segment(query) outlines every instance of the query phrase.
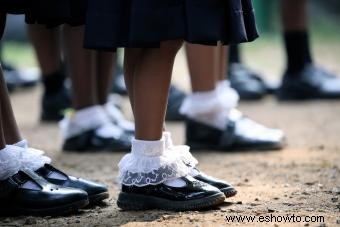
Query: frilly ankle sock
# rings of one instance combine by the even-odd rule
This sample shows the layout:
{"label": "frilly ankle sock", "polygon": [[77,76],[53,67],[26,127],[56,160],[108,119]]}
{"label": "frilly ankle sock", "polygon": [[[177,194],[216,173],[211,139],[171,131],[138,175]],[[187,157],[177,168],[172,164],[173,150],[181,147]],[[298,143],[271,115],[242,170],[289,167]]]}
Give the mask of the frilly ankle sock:
{"label": "frilly ankle sock", "polygon": [[27,140],[23,140],[11,145],[7,145],[6,147],[10,148],[15,149],[15,147],[20,148],[20,169],[24,169],[27,168],[32,170],[35,171],[42,167],[46,164],[50,164],[51,163],[51,159],[49,157],[45,156],[45,152],[37,149],[31,148],[28,145],[28,144]]}
{"label": "frilly ankle sock", "polygon": [[183,162],[180,156],[165,147],[165,140],[163,137],[161,140],[153,141],[135,140],[137,139],[132,140],[132,148],[131,152],[123,157],[119,164],[119,180],[122,184],[127,185],[143,186],[150,185],[155,185],[167,182],[173,186],[181,186],[186,182],[181,182],[181,180],[175,180],[181,177],[188,175],[190,171],[189,167]]}
{"label": "frilly ankle sock", "polygon": [[230,87],[228,81],[221,81],[214,90],[205,92],[195,92],[187,96],[182,105],[180,109],[181,113],[189,118],[208,125],[219,129],[224,130],[226,126],[228,121],[228,117],[230,110],[236,107],[238,102],[239,97],[235,90]]}
{"label": "frilly ankle sock", "polygon": [[165,142],[165,146],[168,152],[171,152],[180,157],[181,160],[190,168],[194,168],[198,163],[197,159],[192,155],[190,151],[190,147],[186,145],[174,145],[172,140],[171,133],[167,131],[164,131],[163,133],[163,137]]}
{"label": "frilly ankle sock", "polygon": [[22,148],[16,147],[7,147],[7,145],[4,149],[0,150],[0,180],[4,180],[12,176],[17,173],[20,169],[21,165],[20,161],[22,152]]}

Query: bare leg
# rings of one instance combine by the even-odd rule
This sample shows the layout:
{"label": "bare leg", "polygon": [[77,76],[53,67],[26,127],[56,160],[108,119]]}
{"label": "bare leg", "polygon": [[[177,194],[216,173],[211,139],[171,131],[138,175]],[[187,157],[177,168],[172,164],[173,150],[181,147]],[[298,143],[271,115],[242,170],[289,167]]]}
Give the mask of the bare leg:
{"label": "bare leg", "polygon": [[[131,60],[136,63],[135,71],[133,75],[133,84],[127,85],[130,95],[133,95],[134,102],[133,106],[136,123],[136,139],[145,140],[158,140],[162,138],[163,126],[165,116],[169,87],[170,87],[171,75],[175,57],[178,50],[182,42],[180,41],[167,41],[162,43],[160,48],[154,49],[142,49],[141,54],[137,54],[140,50],[127,48],[126,51],[127,60]],[[133,58],[134,57],[140,56],[140,62]],[[129,64],[132,62],[128,62],[125,64]],[[130,89],[133,89],[132,94]]]}
{"label": "bare leg", "polygon": [[218,45],[219,53],[219,60],[218,74],[219,76],[218,80],[221,81],[225,80],[226,78],[227,73],[227,69],[228,65],[227,66],[228,56],[227,51],[228,53],[228,47],[224,46],[220,44]]}
{"label": "bare leg", "polygon": [[217,69],[218,65],[218,60],[219,52],[217,47],[207,46],[186,43],[186,48],[188,63],[191,79],[192,92],[201,92],[214,90],[216,85],[216,79],[219,78]]}
{"label": "bare leg", "polygon": [[292,0],[281,0],[282,8],[282,20],[284,31],[303,31],[307,30],[308,19],[307,10],[307,0],[298,0],[300,1]]}
{"label": "bare leg", "polygon": [[99,104],[104,104],[108,101],[107,100],[110,90],[112,86],[112,77],[114,69],[114,59],[115,55],[114,53],[106,52],[99,52],[99,50],[96,54],[96,67],[97,89],[97,95]]}
{"label": "bare leg", "polygon": [[0,117],[1,115],[0,131],[0,148],[5,140],[5,144],[14,144],[22,140],[14,115],[8,94],[7,88],[4,79],[2,72],[2,70],[0,67],[0,96],[1,110]]}
{"label": "bare leg", "polygon": [[307,0],[296,1],[292,0],[281,0],[282,7],[281,8],[284,37],[287,59],[287,72],[291,75],[302,70],[304,66],[313,62],[311,53],[310,49],[308,29]]}
{"label": "bare leg", "polygon": [[47,75],[52,74],[60,70],[61,54],[60,49],[59,30],[58,28],[52,29],[47,29],[42,25],[29,25],[28,28],[29,35],[32,43],[36,52],[36,57],[37,55],[39,65],[43,75]]}
{"label": "bare leg", "polygon": [[65,50],[67,61],[70,67],[70,71],[72,83],[73,95],[73,106],[77,110],[96,105],[98,104],[97,91],[97,83],[95,75],[95,66],[94,51],[86,50],[83,47],[83,37],[84,27],[76,27],[64,26],[64,34]]}
{"label": "bare leg", "polygon": [[134,75],[136,71],[136,66],[138,65],[142,55],[142,49],[130,49],[127,51],[125,51],[124,58],[124,76],[125,82],[127,89],[131,106],[133,112],[134,110]]}

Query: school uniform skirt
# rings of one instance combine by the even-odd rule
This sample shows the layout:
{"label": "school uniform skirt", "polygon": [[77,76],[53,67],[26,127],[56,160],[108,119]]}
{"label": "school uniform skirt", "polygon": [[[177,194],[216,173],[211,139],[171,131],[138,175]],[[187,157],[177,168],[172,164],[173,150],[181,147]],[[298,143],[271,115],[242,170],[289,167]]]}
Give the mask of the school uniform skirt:
{"label": "school uniform skirt", "polygon": [[84,44],[86,48],[113,50],[119,47],[159,47],[161,42],[167,40],[182,39],[191,43],[213,45],[220,41],[225,44],[232,44],[251,41],[258,37],[255,21],[254,11],[251,0],[2,0],[7,2],[12,11],[24,12],[26,16],[26,21],[32,24],[37,23],[52,27],[63,24],[78,25],[85,25],[85,35]]}
{"label": "school uniform skirt", "polygon": [[68,24],[74,26],[84,25],[86,16],[87,6],[87,0],[23,0],[28,2],[25,12],[26,18],[26,22],[30,24],[42,24],[48,27],[55,27],[64,24]]}
{"label": "school uniform skirt", "polygon": [[159,47],[161,41],[178,39],[182,39],[191,43],[211,45],[216,45],[219,40],[224,44],[232,44],[253,41],[258,35],[255,23],[254,11],[251,0],[99,0],[88,0],[86,20],[85,43],[85,47],[97,49],[114,49],[118,47]]}

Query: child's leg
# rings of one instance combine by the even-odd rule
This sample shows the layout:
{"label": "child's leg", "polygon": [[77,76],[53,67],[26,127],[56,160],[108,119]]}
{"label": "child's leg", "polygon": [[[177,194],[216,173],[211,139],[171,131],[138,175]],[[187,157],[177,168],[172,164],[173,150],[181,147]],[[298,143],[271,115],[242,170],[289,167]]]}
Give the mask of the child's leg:
{"label": "child's leg", "polygon": [[[173,65],[176,54],[181,45],[181,41],[168,41],[162,43],[160,48],[152,49],[145,49],[142,51],[140,60],[136,66],[134,75],[133,88],[134,111],[136,124],[136,139],[143,140],[159,140],[162,138],[163,126],[165,115],[169,88],[170,84]],[[129,55],[130,49],[127,49],[127,55]]]}
{"label": "child's leg", "polygon": [[6,144],[14,144],[22,140],[16,121],[13,112],[8,94],[6,84],[4,80],[4,79],[1,68],[0,69],[0,94],[1,116],[2,124],[0,130],[3,130],[2,135],[5,139]]}
{"label": "child's leg", "polygon": [[282,20],[283,26],[285,31],[306,31],[308,28],[308,24],[307,19],[308,21],[308,14],[307,10],[308,6],[308,1],[306,0],[295,1],[293,0],[283,0],[281,1],[282,7],[282,11],[281,9],[282,15]]}
{"label": "child's leg", "polygon": [[186,43],[186,50],[189,70],[191,78],[191,84],[193,92],[202,92],[207,91],[214,90],[216,85],[216,79],[219,78],[218,71],[218,61],[219,51],[217,47],[199,45]]}
{"label": "child's leg", "polygon": [[218,66],[218,81],[224,81],[226,79],[228,64],[227,65],[228,57],[228,47],[220,44],[218,46],[218,53],[219,57]]}
{"label": "child's leg", "polygon": [[[212,204],[217,205],[224,201],[224,195],[217,188],[206,185],[188,176],[190,169],[182,158],[180,153],[167,146],[163,133],[163,127],[174,59],[178,50],[181,45],[181,41],[168,41],[161,43],[161,47],[157,49],[126,49],[126,69],[128,69],[127,78],[127,85],[129,94],[132,98],[132,103],[136,124],[136,138],[132,143],[132,151],[124,157],[119,164],[119,177],[123,186],[117,202],[118,206],[124,209],[142,210],[149,209],[164,209],[187,210],[208,207]],[[177,190],[181,191],[181,196],[178,196]],[[200,193],[200,197],[196,196]]]}
{"label": "child's leg", "polygon": [[[107,100],[108,90],[110,86],[109,82],[111,77],[112,57],[109,53],[102,53],[99,58],[94,51],[90,51],[83,48],[83,39],[84,27],[76,27],[64,26],[65,56],[70,67],[70,75],[72,82],[72,87],[73,107],[76,109],[75,114],[70,117],[68,116],[63,120],[61,126],[65,140],[63,148],[65,150],[79,151],[88,150],[127,150],[130,146],[130,140],[129,136],[125,134],[124,130],[112,123],[110,118],[101,104]],[[98,93],[102,97],[99,101]],[[100,61],[97,68],[95,65]]]}
{"label": "child's leg", "polygon": [[59,28],[49,29],[46,28],[42,25],[28,25],[28,31],[30,38],[32,44],[33,44],[41,71],[43,76],[47,76],[52,74],[60,70],[61,66],[61,56],[60,45]]}
{"label": "child's leg", "polygon": [[[197,67],[191,74],[191,78],[193,87],[193,93],[188,95],[181,108],[181,112],[188,117],[187,126],[187,143],[194,149],[208,149],[227,150],[241,147],[244,149],[268,149],[281,148],[283,144],[283,133],[278,130],[267,129],[263,126],[248,120],[235,110],[238,100],[238,94],[229,86],[228,82],[224,81],[226,70],[226,58],[225,49],[220,45],[217,47],[208,47],[217,51],[217,57],[214,58],[213,51],[203,53],[207,59],[215,59],[215,61],[207,61],[206,64],[199,64],[191,59],[188,59],[189,62],[193,61],[195,65],[189,68]],[[205,86],[204,83],[211,84],[215,84],[216,89],[202,90],[201,86]],[[203,55],[199,47],[196,54],[188,55],[192,58],[198,58]],[[200,73],[205,71],[205,74]]]}
{"label": "child's leg", "polygon": [[97,83],[95,75],[95,69],[94,64],[95,62],[94,51],[86,50],[83,47],[83,39],[84,27],[71,27],[65,25],[64,28],[63,34],[65,45],[65,57],[67,61],[70,68],[70,74],[72,82],[72,87],[73,107],[77,110],[96,105],[98,105],[97,88]]}
{"label": "child's leg", "polygon": [[141,59],[143,50],[141,49],[133,48],[127,49],[127,47],[124,53],[124,77],[130,102],[131,107],[133,112],[134,112],[134,76],[136,72],[136,67],[140,60]]}
{"label": "child's leg", "polygon": [[[136,131],[138,124],[138,133],[136,132],[136,137],[145,140],[159,140],[162,136],[162,131],[163,127],[159,127],[159,125],[163,125],[166,105],[174,58],[181,44],[181,41],[170,41],[163,43],[161,48],[157,49],[141,49],[127,48],[125,52],[125,57],[124,74],[127,87],[132,108],[134,112],[136,123]],[[148,111],[149,109],[151,113],[144,113]]]}
{"label": "child's leg", "polygon": [[96,51],[95,56],[95,65],[96,69],[95,70],[96,74],[95,75],[97,83],[97,93],[98,103],[103,107],[111,122],[122,129],[124,133],[127,136],[134,134],[134,122],[128,121],[124,116],[121,110],[108,100],[109,95],[112,88],[113,74],[114,76],[115,60],[116,54],[111,52],[103,51]]}
{"label": "child's leg", "polygon": [[59,121],[63,116],[63,110],[70,107],[70,97],[64,83],[66,78],[64,70],[61,64],[60,34],[60,28],[48,29],[41,25],[29,25],[28,30],[32,44],[33,44],[41,71],[44,93],[42,99],[42,114],[41,119],[45,121]]}
{"label": "child's leg", "polygon": [[96,55],[96,59],[95,61],[96,67],[97,89],[97,95],[99,104],[103,105],[106,104],[108,96],[110,92],[112,85],[113,74],[114,68],[114,60],[115,54],[110,52],[105,52],[97,51],[95,55]]}

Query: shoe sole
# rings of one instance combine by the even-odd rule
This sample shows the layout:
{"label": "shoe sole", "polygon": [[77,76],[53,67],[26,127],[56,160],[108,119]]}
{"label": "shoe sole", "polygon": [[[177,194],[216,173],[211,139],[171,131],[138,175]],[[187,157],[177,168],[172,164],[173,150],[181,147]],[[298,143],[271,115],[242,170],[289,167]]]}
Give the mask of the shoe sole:
{"label": "shoe sole", "polygon": [[223,192],[227,199],[228,198],[235,196],[237,194],[237,190],[232,187],[228,187],[226,188],[220,189],[221,192]]}
{"label": "shoe sole", "polygon": [[218,206],[224,202],[225,198],[224,194],[220,192],[205,198],[189,201],[173,201],[156,197],[130,193],[120,192],[117,203],[118,207],[124,210],[136,210],[134,211],[143,210],[148,210],[155,209],[175,211],[180,211],[201,210],[207,208]]}
{"label": "shoe sole", "polygon": [[86,200],[82,200],[61,206],[49,208],[36,209],[32,209],[26,208],[28,209],[20,208],[13,208],[8,211],[7,214],[14,215],[20,215],[41,216],[59,216],[64,215],[75,212],[80,209],[85,207],[89,204],[89,200],[87,198]]}
{"label": "shoe sole", "polygon": [[109,194],[108,192],[104,192],[102,193],[97,194],[90,196],[89,197],[89,205],[97,204],[98,203],[104,200],[109,198]]}
{"label": "shoe sole", "polygon": [[318,100],[325,100],[330,99],[328,100],[338,99],[340,98],[340,94],[338,94],[330,95],[332,94],[326,95],[327,94],[323,95],[321,94],[317,95],[309,93],[304,94],[304,93],[292,91],[286,92],[279,89],[276,93],[276,96],[279,101],[288,101],[286,102],[293,101],[299,101]]}
{"label": "shoe sole", "polygon": [[200,143],[192,143],[188,142],[186,143],[190,148],[190,150],[195,151],[209,150],[218,151],[225,151],[229,152],[236,151],[264,151],[275,150],[279,150],[285,147],[285,142],[283,142],[276,144],[270,144],[256,145],[245,147],[226,147],[224,148],[217,145],[215,147],[215,145]]}

